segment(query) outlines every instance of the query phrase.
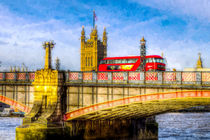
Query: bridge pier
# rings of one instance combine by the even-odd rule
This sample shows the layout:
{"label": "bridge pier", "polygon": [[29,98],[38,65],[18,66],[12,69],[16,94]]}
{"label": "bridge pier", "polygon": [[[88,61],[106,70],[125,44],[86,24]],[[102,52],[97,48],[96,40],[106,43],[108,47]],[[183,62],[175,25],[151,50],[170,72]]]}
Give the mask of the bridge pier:
{"label": "bridge pier", "polygon": [[61,72],[56,71],[58,70],[47,69],[43,69],[38,71],[35,73],[35,81],[32,83],[34,87],[34,101],[33,106],[30,112],[23,119],[23,124],[20,126],[16,128],[16,140],[32,140],[37,139],[42,140],[49,139],[57,137],[58,138],[65,137],[64,133],[63,135],[64,130],[63,121],[63,117],[65,110],[65,97],[66,93],[65,88],[63,85],[64,81],[64,74]]}
{"label": "bridge pier", "polygon": [[72,139],[83,139],[87,140],[96,139],[127,139],[131,140],[142,139],[158,139],[158,126],[154,118],[142,118],[140,119],[132,119],[124,120],[126,119],[120,120],[83,120],[85,121],[79,120],[71,121],[69,122],[65,122],[65,131],[66,135]]}

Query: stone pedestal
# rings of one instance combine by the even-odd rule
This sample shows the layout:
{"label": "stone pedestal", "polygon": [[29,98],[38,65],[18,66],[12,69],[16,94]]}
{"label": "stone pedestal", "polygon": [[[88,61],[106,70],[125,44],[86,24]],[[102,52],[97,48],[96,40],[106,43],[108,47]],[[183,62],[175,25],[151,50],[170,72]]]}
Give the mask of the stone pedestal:
{"label": "stone pedestal", "polygon": [[64,73],[60,73],[56,70],[48,69],[43,69],[41,70],[36,72],[35,75],[35,81],[33,82],[34,90],[34,104],[29,114],[27,114],[23,120],[23,124],[20,126],[16,128],[16,140],[35,140],[33,139],[42,140],[49,139],[57,137],[60,138],[60,137],[64,137],[66,135],[63,135],[64,130],[63,121],[64,109],[65,107],[61,103],[64,98],[65,94],[65,90],[63,85],[64,81]]}

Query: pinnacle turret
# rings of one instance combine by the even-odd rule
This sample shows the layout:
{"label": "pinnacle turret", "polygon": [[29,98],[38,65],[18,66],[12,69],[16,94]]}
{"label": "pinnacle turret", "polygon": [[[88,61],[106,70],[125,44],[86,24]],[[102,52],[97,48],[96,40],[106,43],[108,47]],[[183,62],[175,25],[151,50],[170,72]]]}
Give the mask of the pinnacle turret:
{"label": "pinnacle turret", "polygon": [[202,64],[201,53],[198,53],[199,57],[197,61],[197,63],[196,68],[203,68]]}
{"label": "pinnacle turret", "polygon": [[103,39],[103,45],[106,46],[107,46],[107,35],[106,28],[104,26]]}

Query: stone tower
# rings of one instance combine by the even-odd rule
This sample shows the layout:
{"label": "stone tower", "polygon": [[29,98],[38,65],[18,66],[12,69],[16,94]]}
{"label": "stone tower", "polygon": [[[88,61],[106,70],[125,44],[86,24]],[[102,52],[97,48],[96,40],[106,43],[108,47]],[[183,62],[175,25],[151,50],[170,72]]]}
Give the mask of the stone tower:
{"label": "stone tower", "polygon": [[107,57],[107,35],[105,27],[104,29],[103,35],[103,39],[102,41],[98,39],[97,29],[96,25],[92,30],[90,34],[90,38],[86,40],[84,26],[82,27],[81,36],[81,71],[98,71],[98,68],[100,61],[101,60],[106,57]]}

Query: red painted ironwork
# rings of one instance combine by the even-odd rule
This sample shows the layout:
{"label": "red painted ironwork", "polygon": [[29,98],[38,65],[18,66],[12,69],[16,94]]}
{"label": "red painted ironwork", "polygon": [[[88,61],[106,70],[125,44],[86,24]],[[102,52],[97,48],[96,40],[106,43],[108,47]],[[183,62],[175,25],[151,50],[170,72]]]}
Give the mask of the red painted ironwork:
{"label": "red painted ironwork", "polygon": [[129,72],[128,76],[128,80],[133,81],[141,80],[140,79],[140,72]]}
{"label": "red painted ironwork", "polygon": [[29,73],[29,80],[34,80],[35,78],[35,73]]}
{"label": "red painted ironwork", "polygon": [[100,80],[108,80],[108,73],[106,72],[98,72],[97,75],[97,79]]}
{"label": "red painted ironwork", "polygon": [[157,81],[158,80],[158,76],[157,72],[146,72],[146,75],[145,80],[148,81]]}
{"label": "red painted ironwork", "polygon": [[17,76],[17,80],[26,80],[26,73],[18,73]]}
{"label": "red painted ironwork", "polygon": [[0,80],[3,80],[3,73],[0,73]]}
{"label": "red painted ironwork", "polygon": [[6,80],[14,80],[15,78],[15,73],[6,73]]}
{"label": "red painted ironwork", "polygon": [[9,105],[13,106],[14,108],[18,108],[17,109],[22,111],[28,113],[30,112],[31,108],[21,103],[17,103],[19,102],[13,100],[13,99],[8,98],[2,95],[0,95],[0,102],[2,102]]}
{"label": "red painted ironwork", "polygon": [[122,105],[124,105],[137,102],[145,102],[159,100],[173,99],[190,98],[210,98],[210,91],[199,91],[193,90],[195,91],[184,91],[165,93],[161,93],[149,94],[141,95],[130,97],[120,99],[106,102],[97,104],[82,108],[79,109],[71,112],[66,113],[64,119],[65,117],[65,121],[67,121],[71,119],[76,118],[82,115],[93,112],[98,111],[104,109],[110,108]]}
{"label": "red painted ironwork", "polygon": [[210,73],[208,72],[202,72],[202,78],[201,78],[203,82],[210,82]]}
{"label": "red painted ironwork", "polygon": [[86,72],[88,73],[83,73],[83,80],[92,80],[93,74],[92,72]]}
{"label": "red painted ironwork", "polygon": [[77,72],[69,72],[69,80],[79,80],[79,73]]}
{"label": "red painted ironwork", "polygon": [[121,72],[116,72],[118,73],[114,72],[112,76],[113,80],[116,81],[123,81],[124,79],[124,75],[123,74],[125,73]]}
{"label": "red painted ironwork", "polygon": [[189,82],[195,82],[196,80],[196,73],[194,72],[182,72],[182,81],[185,82],[185,81],[187,82],[191,81]]}
{"label": "red painted ironwork", "polygon": [[164,72],[163,75],[163,81],[176,81],[176,73],[172,72]]}

